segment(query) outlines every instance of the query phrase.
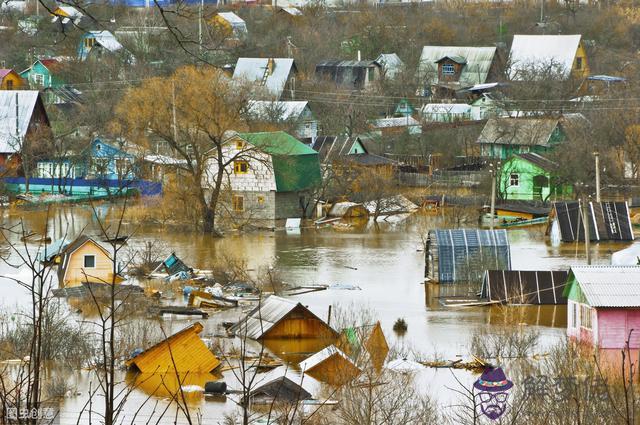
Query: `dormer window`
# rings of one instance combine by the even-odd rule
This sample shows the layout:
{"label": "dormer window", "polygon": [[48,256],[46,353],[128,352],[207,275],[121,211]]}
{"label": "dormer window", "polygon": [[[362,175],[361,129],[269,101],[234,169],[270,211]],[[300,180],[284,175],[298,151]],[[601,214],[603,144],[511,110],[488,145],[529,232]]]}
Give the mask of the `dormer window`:
{"label": "dormer window", "polygon": [[455,69],[453,65],[454,64],[448,63],[442,65],[442,71],[443,75],[454,75],[455,73]]}

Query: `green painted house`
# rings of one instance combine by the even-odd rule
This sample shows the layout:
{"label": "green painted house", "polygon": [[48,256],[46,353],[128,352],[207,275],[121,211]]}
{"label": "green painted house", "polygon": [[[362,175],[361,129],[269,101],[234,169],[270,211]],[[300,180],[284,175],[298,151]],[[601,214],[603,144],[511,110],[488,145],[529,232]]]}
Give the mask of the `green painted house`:
{"label": "green painted house", "polygon": [[515,154],[530,152],[544,154],[552,150],[566,139],[577,137],[584,137],[585,133],[589,126],[588,120],[582,114],[567,114],[558,118],[489,118],[478,138],[477,142],[480,146],[481,156],[491,158],[504,160]]}
{"label": "green painted house", "polygon": [[35,89],[58,88],[64,85],[63,81],[59,76],[59,71],[61,64],[57,59],[42,59],[41,60],[37,60],[27,69],[21,72],[19,76],[28,81],[31,88]]}
{"label": "green painted house", "polygon": [[537,153],[529,152],[514,155],[505,162],[500,169],[498,188],[501,197],[506,200],[533,200],[546,201],[552,199],[565,199],[573,194],[571,185],[554,184],[554,173],[559,165]]}

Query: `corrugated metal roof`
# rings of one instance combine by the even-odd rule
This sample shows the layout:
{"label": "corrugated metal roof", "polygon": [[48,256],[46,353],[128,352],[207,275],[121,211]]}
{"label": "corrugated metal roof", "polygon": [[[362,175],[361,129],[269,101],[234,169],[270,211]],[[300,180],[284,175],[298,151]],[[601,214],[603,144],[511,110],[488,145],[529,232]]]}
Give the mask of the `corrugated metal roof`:
{"label": "corrugated metal roof", "polygon": [[410,116],[404,117],[394,117],[378,119],[372,121],[373,128],[386,128],[401,127],[420,126],[420,124],[417,120]]}
{"label": "corrugated metal roof", "polygon": [[477,140],[477,143],[484,144],[499,144],[512,145],[535,146],[547,146],[554,130],[558,124],[558,119],[536,118],[493,118],[488,120],[480,135]]}
{"label": "corrugated metal roof", "polygon": [[401,71],[404,66],[403,62],[396,53],[392,53],[388,54],[383,53],[378,56],[375,61],[381,65],[384,71],[387,78],[393,78]]}
{"label": "corrugated metal roof", "polygon": [[219,12],[218,15],[222,18],[228,22],[233,25],[245,25],[245,21],[233,12]]}
{"label": "corrugated metal roof", "polygon": [[597,265],[593,266],[572,266],[570,271],[577,281],[582,292],[586,298],[589,305],[593,307],[640,307],[640,267],[636,266],[616,266]]}
{"label": "corrugated metal roof", "polygon": [[230,331],[238,335],[246,336],[251,339],[260,339],[271,329],[297,307],[307,310],[312,316],[317,317],[306,308],[301,303],[273,295],[271,295],[260,302],[260,304],[247,314],[246,317],[230,328]]}
{"label": "corrugated metal roof", "polygon": [[437,61],[445,57],[451,57],[456,56],[465,59],[467,63],[463,66],[459,80],[460,84],[467,84],[471,86],[476,84],[485,83],[496,53],[496,47],[477,47],[455,46],[424,46],[421,55],[419,69],[419,73],[431,84],[437,83],[438,79],[438,66]]}
{"label": "corrugated metal roof", "polygon": [[519,35],[515,34],[513,40],[510,53],[510,61],[511,65],[508,71],[510,79],[515,80],[522,80],[525,76],[538,68],[545,69],[552,65],[557,66],[559,71],[565,78],[568,77],[572,69],[575,56],[581,40],[581,35]]}
{"label": "corrugated metal roof", "polygon": [[248,107],[248,112],[256,116],[260,117],[275,118],[271,116],[276,113],[279,114],[279,119],[282,120],[296,119],[300,117],[308,105],[308,101],[250,101]]}
{"label": "corrugated metal roof", "polygon": [[[239,58],[236,64],[232,78],[235,80],[242,80],[249,82],[257,83],[266,88],[270,94],[280,99],[290,75],[295,69],[294,60],[290,58]],[[269,60],[273,61],[271,70],[269,70]]]}
{"label": "corrugated metal roof", "polygon": [[100,46],[111,52],[117,51],[124,48],[111,32],[104,30],[102,31],[89,31],[87,35],[89,38],[93,37]]}
{"label": "corrugated metal roof", "polygon": [[[14,153],[20,150],[21,140],[25,137],[39,96],[38,91],[28,90],[22,90],[18,91],[10,90],[0,90],[0,153]],[[16,130],[16,94],[18,97],[18,121]]]}

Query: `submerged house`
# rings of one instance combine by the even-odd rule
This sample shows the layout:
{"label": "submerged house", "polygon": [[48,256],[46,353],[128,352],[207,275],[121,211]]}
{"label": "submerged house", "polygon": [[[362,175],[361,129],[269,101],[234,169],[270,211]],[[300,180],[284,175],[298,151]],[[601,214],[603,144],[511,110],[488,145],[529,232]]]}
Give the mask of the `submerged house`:
{"label": "submerged house", "polygon": [[571,267],[564,294],[568,299],[567,316],[567,333],[569,337],[585,342],[602,349],[624,349],[628,339],[630,349],[640,349],[640,267],[634,266],[576,266]]}
{"label": "submerged house", "polygon": [[425,259],[425,278],[436,283],[479,283],[483,280],[484,271],[488,269],[511,270],[510,246],[506,230],[450,229],[429,230],[426,244]]}
{"label": "submerged house", "polygon": [[[261,220],[273,220],[302,217],[304,205],[308,199],[309,192],[321,183],[321,174],[318,153],[312,149],[285,132],[237,133],[228,138],[224,154],[229,160],[233,160],[233,169],[229,170],[228,176],[231,192],[231,211],[237,217],[249,217]],[[207,188],[215,187],[212,182],[217,170],[217,163],[212,159],[202,183]]]}
{"label": "submerged house", "polygon": [[590,70],[585,49],[581,39],[581,35],[520,35],[516,34],[513,38],[509,57],[510,67],[507,71],[509,78],[513,81],[532,81],[551,78],[565,80],[572,77],[580,79],[589,75]]}
{"label": "submerged house", "polygon": [[120,283],[125,279],[117,272],[114,276],[113,267],[113,260],[108,250],[95,240],[85,235],[82,235],[77,238],[60,249],[57,257],[58,271],[57,269],[58,283],[60,288],[68,288],[82,285],[84,283],[90,283],[105,284]]}
{"label": "submerged house", "polygon": [[438,46],[424,46],[422,51],[418,68],[418,75],[425,84],[425,95],[432,95],[440,92],[447,95],[453,95],[455,91],[496,80],[500,75],[501,64],[496,47]]}
{"label": "submerged house", "polygon": [[342,385],[354,379],[361,373],[360,369],[348,355],[334,345],[330,345],[306,359],[299,364],[299,368],[305,373],[317,380],[328,384],[337,386]]}
{"label": "submerged house", "polygon": [[350,357],[356,364],[370,364],[375,370],[380,371],[384,363],[389,352],[389,346],[379,321],[374,324],[343,329],[335,346]]}
{"label": "submerged house", "polygon": [[330,81],[340,88],[351,90],[366,90],[371,88],[379,81],[383,71],[382,65],[374,60],[327,60],[317,64],[315,68],[315,78],[322,81]]}
{"label": "submerged house", "polygon": [[338,337],[338,333],[325,322],[300,303],[273,295],[263,300],[241,320],[230,328],[230,332],[236,335],[256,340],[277,339],[321,339],[332,341]]}
{"label": "submerged house", "polygon": [[285,375],[268,378],[265,383],[259,382],[249,393],[250,402],[254,405],[266,404],[270,405],[275,404],[296,404],[305,400],[309,400],[313,398],[311,394],[299,383],[297,383]]}
{"label": "submerged house", "polygon": [[23,142],[35,133],[43,131],[50,132],[50,123],[41,96],[38,91],[28,90],[0,90],[0,171],[11,165],[18,167],[20,162],[19,157]]}
{"label": "submerged house", "polygon": [[563,294],[568,275],[568,271],[544,271],[522,270],[487,270],[484,275],[481,290],[481,297],[491,302],[507,304],[562,305],[567,304],[567,299]]}
{"label": "submerged house", "polygon": [[571,196],[573,188],[568,184],[557,183],[555,177],[558,171],[559,165],[543,156],[536,153],[521,153],[513,156],[506,161],[499,170],[498,181],[498,190],[503,200],[517,200],[546,201],[550,199],[565,199]]}
{"label": "submerged house", "polygon": [[143,373],[189,373],[194,374],[211,372],[221,364],[220,360],[212,353],[199,336],[203,329],[203,325],[197,322],[192,325],[172,335],[164,340],[137,354],[125,362],[126,367],[132,367]]}
{"label": "submerged house", "polygon": [[297,68],[293,59],[289,58],[238,58],[233,74],[232,79],[239,82],[250,83],[255,89],[254,96],[262,98],[266,100],[280,100],[284,98],[289,98],[293,99],[295,95]]}
{"label": "submerged house", "polygon": [[[627,202],[589,202],[587,206],[587,213],[589,225],[589,240],[594,241],[634,241],[634,234]],[[550,233],[551,239],[566,242],[585,241],[585,231],[580,201],[569,201],[567,202],[554,202],[550,217]]]}

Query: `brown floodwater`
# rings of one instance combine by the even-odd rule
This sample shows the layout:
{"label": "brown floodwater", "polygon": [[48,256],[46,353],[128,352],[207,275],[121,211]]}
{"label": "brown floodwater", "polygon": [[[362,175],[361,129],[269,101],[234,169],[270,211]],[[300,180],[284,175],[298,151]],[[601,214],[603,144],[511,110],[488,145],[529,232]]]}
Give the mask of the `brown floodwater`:
{"label": "brown floodwater", "polygon": [[[292,297],[304,304],[320,317],[326,318],[331,304],[335,310],[361,315],[363,310],[380,322],[390,344],[405,352],[419,353],[422,359],[437,357],[446,359],[469,358],[469,343],[474,331],[480,326],[489,330],[505,321],[505,309],[496,307],[447,308],[440,305],[439,296],[467,295],[477,289],[464,286],[423,285],[424,256],[421,237],[428,229],[447,226],[443,216],[415,215],[397,222],[337,231],[332,228],[304,228],[296,232],[281,230],[239,234],[231,233],[219,239],[184,231],[125,223],[125,230],[135,232],[128,245],[135,250],[148,240],[159,240],[167,252],[174,252],[193,268],[210,269],[227,257],[242,261],[255,275],[271,265],[285,282],[295,285],[343,283],[357,285],[361,290],[327,290]],[[513,269],[565,269],[572,265],[585,263],[584,248],[576,244],[551,245],[542,228],[509,230]],[[43,234],[45,223],[49,223],[49,234],[54,240],[66,234],[70,238],[82,232],[97,236],[100,230],[89,206],[78,206],[53,209],[48,216],[45,211],[5,211],[2,219],[6,225],[22,221],[26,229]],[[541,336],[539,350],[541,354],[565,334],[566,308],[562,306],[519,306],[519,321],[539,331]],[[455,400],[455,394],[445,388],[454,386],[453,372],[464,382],[470,383],[475,378],[469,372],[427,369],[417,374],[416,383],[444,406]],[[74,423],[87,398],[89,383],[95,388],[96,381],[89,372],[78,372],[69,377],[81,394],[66,399],[62,404],[61,423]],[[206,399],[201,394],[191,394],[188,398],[191,408],[202,413],[204,423],[216,423],[236,407],[232,401]],[[280,341],[267,345],[267,350],[286,361],[296,362],[318,348],[313,342]],[[27,293],[9,279],[0,279],[0,303],[6,311],[29,303]],[[204,335],[210,338],[220,333],[220,322],[238,320],[243,310],[239,308],[213,314],[204,321]],[[157,385],[157,380],[149,378],[128,397],[126,412],[129,419]],[[612,252],[626,248],[629,244],[601,243],[592,245],[593,264],[608,263]],[[163,323],[169,334],[193,323],[192,319],[166,318]],[[0,277],[28,278],[28,271],[0,264]],[[138,417],[151,416],[156,400],[160,406],[167,402],[166,394],[160,394],[144,405]],[[407,332],[400,337],[391,329],[397,318],[403,318],[409,326]],[[189,384],[202,386],[210,376],[189,376]],[[96,208],[102,218],[113,216],[108,203]],[[223,372],[223,378],[233,388],[233,372]],[[171,407],[165,421],[174,422],[175,409]],[[121,377],[124,383],[137,379],[123,373]],[[10,240],[18,241],[17,235],[9,235]],[[35,250],[38,246],[32,243],[28,249]],[[313,379],[305,378],[313,387]],[[259,348],[255,343],[252,348],[257,352]],[[158,325],[150,320],[149,326]]]}

